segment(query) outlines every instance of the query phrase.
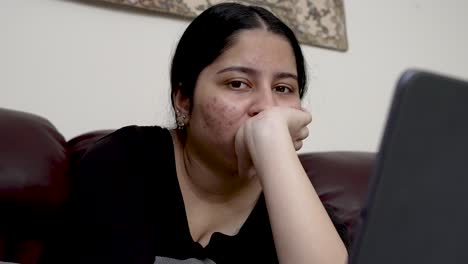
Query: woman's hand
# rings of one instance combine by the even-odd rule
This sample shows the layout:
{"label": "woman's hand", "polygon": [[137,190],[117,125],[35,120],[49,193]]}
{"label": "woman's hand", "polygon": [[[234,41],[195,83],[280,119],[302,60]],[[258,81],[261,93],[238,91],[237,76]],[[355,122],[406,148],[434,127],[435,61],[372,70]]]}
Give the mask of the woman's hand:
{"label": "woman's hand", "polygon": [[260,182],[265,199],[279,263],[345,263],[347,258],[347,251],[301,163],[295,151],[302,147],[302,142],[308,135],[307,125],[311,122],[311,115],[304,111],[292,108],[275,107],[264,111],[246,121],[236,133],[236,149],[240,173],[245,173],[249,176],[256,175]]}
{"label": "woman's hand", "polygon": [[307,126],[312,120],[311,115],[306,111],[288,107],[273,107],[263,111],[249,119],[241,126],[237,132],[235,140],[235,148],[238,160],[239,173],[244,176],[251,177],[255,175],[255,162],[261,162],[261,157],[265,155],[281,155],[281,148],[293,147],[296,151],[302,148],[303,140],[308,136],[309,132]]}

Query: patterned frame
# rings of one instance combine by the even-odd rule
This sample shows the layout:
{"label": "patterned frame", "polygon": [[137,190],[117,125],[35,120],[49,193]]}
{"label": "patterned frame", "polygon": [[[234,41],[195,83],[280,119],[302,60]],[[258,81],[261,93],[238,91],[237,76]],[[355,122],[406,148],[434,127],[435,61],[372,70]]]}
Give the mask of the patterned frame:
{"label": "patterned frame", "polygon": [[[264,7],[273,12],[292,28],[301,43],[345,52],[348,48],[343,0],[238,0],[229,2],[238,2],[246,4],[257,5]],[[136,7],[174,15],[191,19],[212,5],[222,2],[228,2],[222,0],[101,0],[108,2]]]}

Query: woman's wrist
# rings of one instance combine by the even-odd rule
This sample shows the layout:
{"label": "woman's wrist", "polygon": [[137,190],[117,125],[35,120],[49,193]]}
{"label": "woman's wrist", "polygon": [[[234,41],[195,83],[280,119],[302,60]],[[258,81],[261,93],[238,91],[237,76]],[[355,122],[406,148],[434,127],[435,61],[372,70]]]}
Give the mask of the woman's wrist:
{"label": "woman's wrist", "polygon": [[290,145],[293,146],[293,143],[287,126],[278,122],[265,122],[252,129],[251,133],[250,138],[247,142],[247,146],[252,159],[253,160],[258,156],[263,156],[273,154],[276,152],[280,152]]}
{"label": "woman's wrist", "polygon": [[270,178],[270,176],[265,176],[271,174],[271,170],[292,163],[292,158],[298,158],[290,135],[286,127],[284,130],[279,128],[275,130],[263,131],[258,131],[253,139],[254,143],[249,151],[251,156],[252,163],[261,182],[266,180],[262,178]]}

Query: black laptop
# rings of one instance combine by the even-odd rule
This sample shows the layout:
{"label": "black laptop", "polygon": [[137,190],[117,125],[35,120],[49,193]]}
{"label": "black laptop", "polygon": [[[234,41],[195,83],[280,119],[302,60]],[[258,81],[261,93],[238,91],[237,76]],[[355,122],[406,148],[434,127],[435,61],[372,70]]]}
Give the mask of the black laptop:
{"label": "black laptop", "polygon": [[350,253],[349,264],[445,264],[468,263],[468,83],[454,78],[418,70],[408,70],[400,78],[395,91],[377,158],[376,166],[371,179],[366,205],[362,213],[362,222]]}

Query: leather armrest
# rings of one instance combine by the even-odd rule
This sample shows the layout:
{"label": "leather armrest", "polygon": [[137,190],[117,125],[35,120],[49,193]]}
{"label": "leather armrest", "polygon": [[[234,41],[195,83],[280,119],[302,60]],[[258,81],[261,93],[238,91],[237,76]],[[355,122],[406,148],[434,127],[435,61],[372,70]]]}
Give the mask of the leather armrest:
{"label": "leather armrest", "polygon": [[299,155],[304,168],[324,205],[332,210],[337,219],[346,225],[352,242],[360,217],[360,214],[363,207],[368,188],[368,184],[369,178],[372,172],[375,159],[375,153],[367,152],[319,152],[315,153],[304,153]]}

